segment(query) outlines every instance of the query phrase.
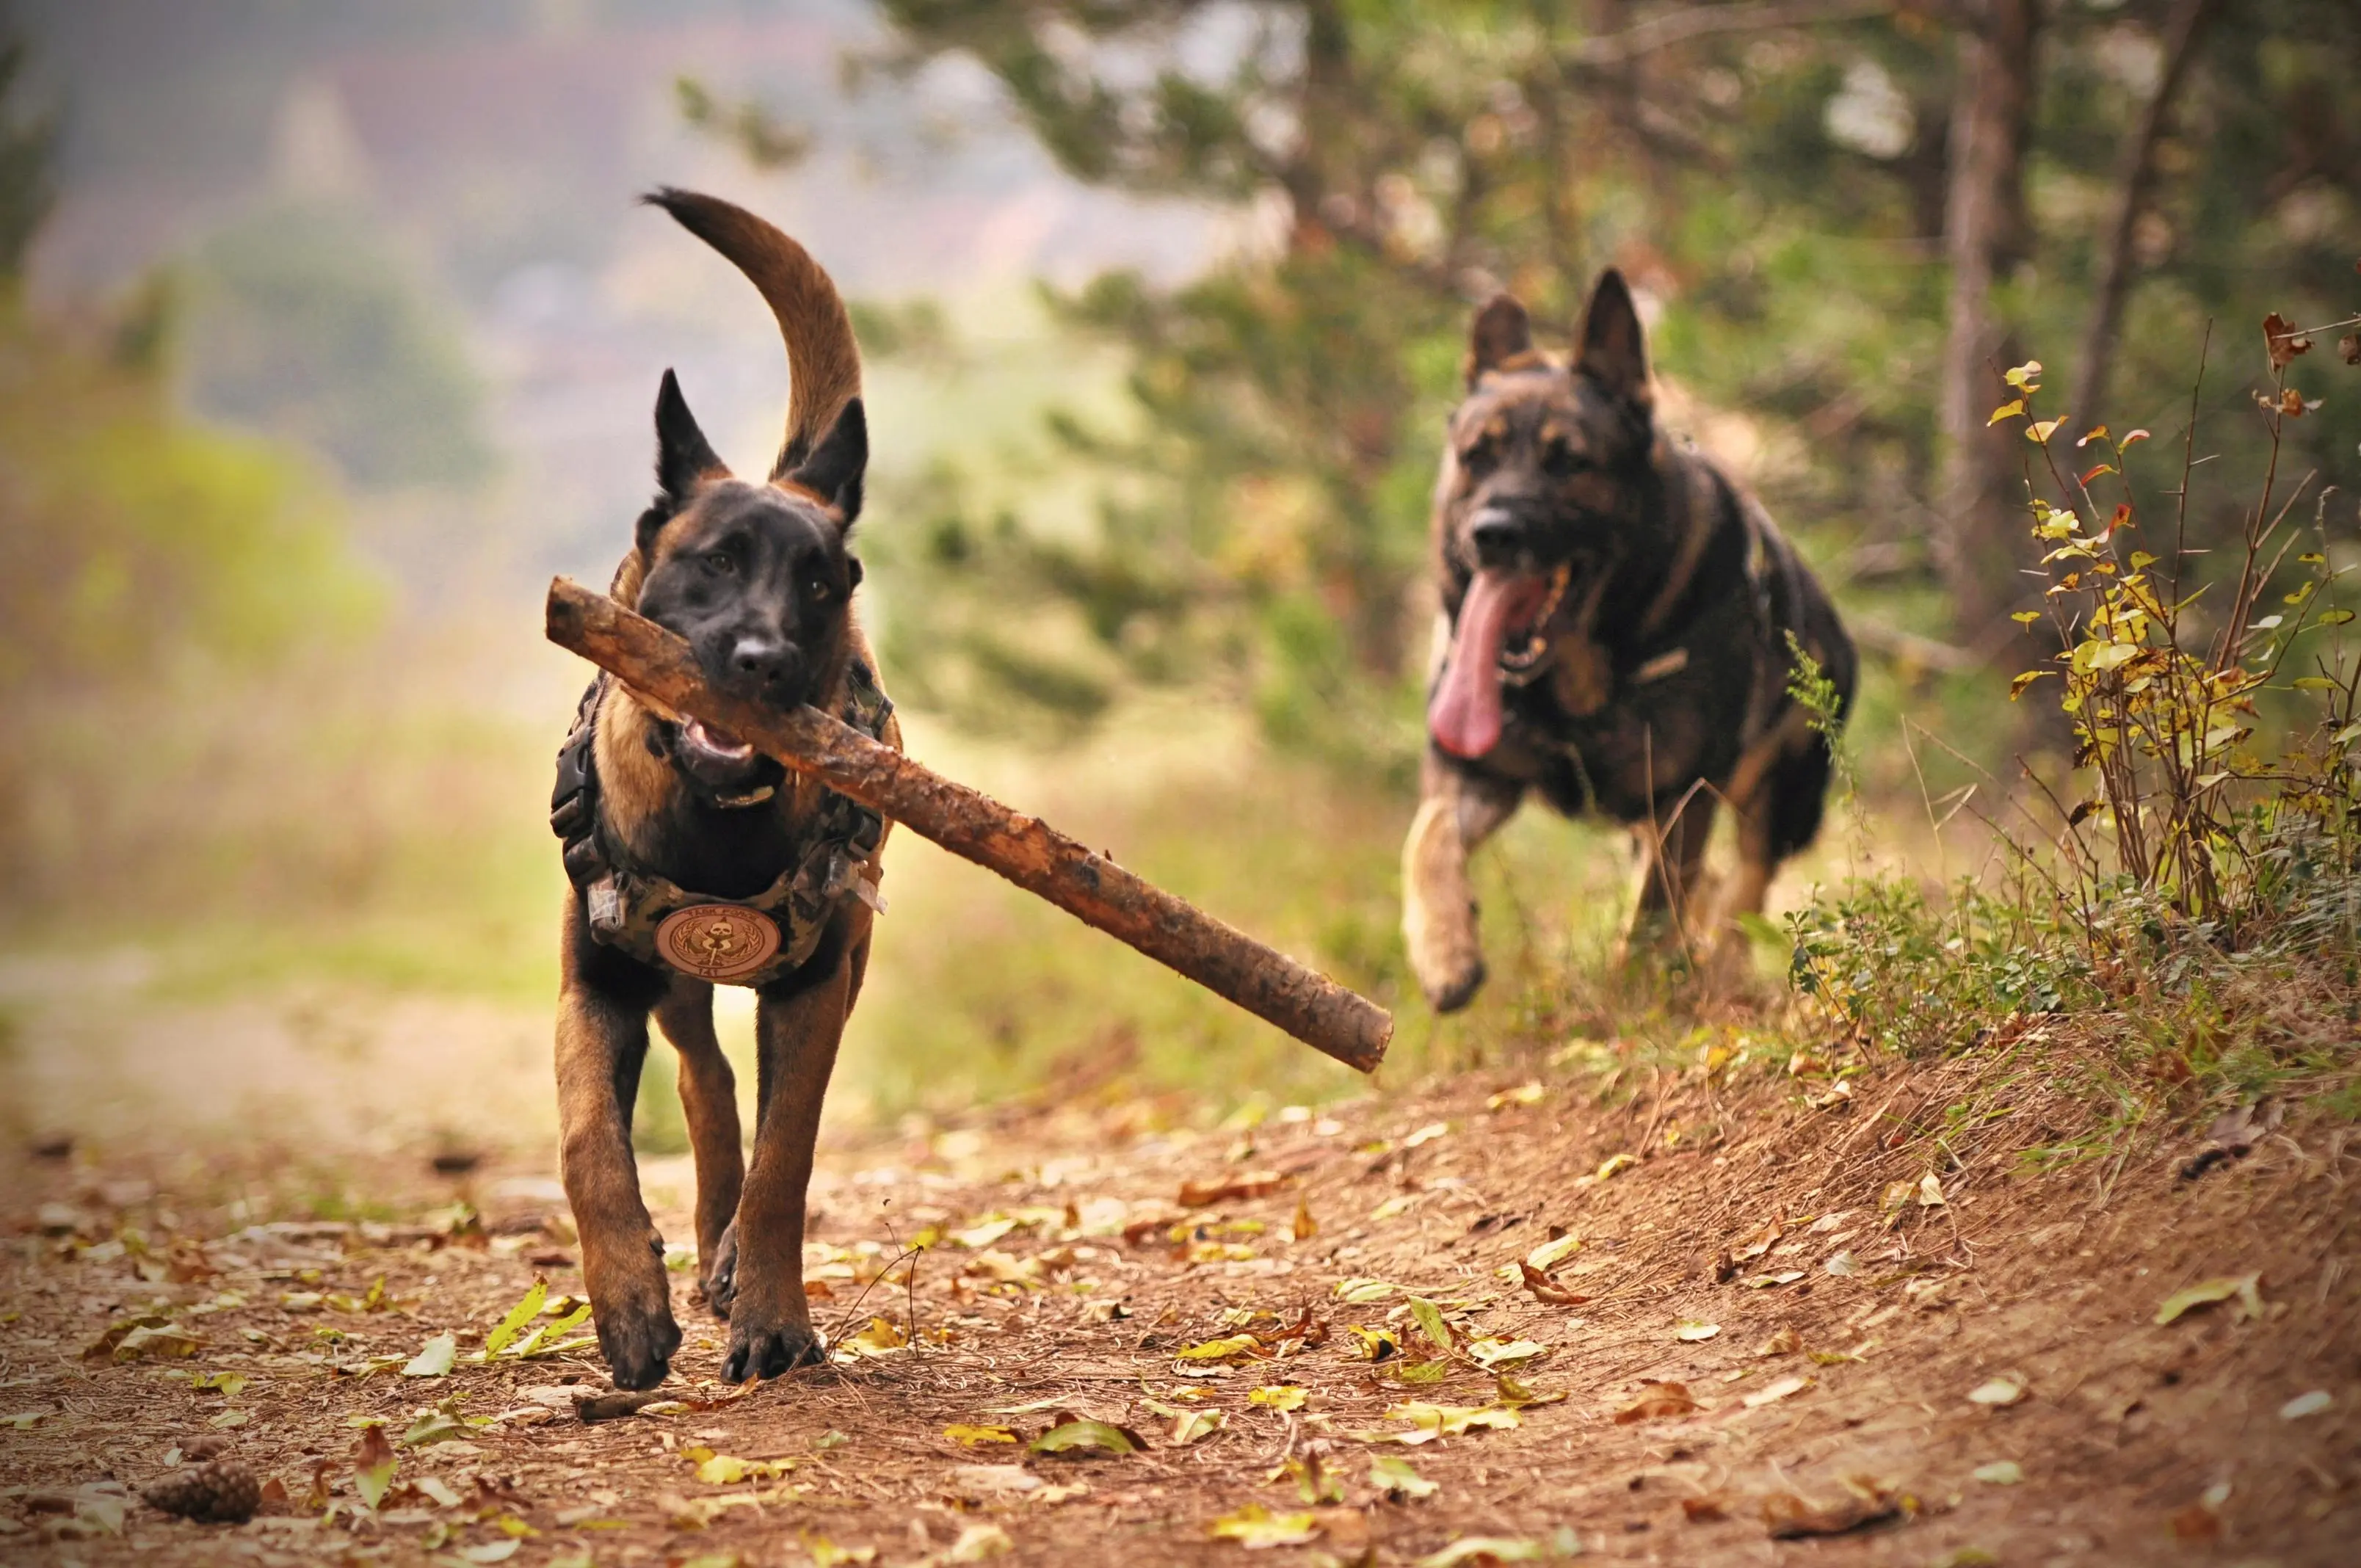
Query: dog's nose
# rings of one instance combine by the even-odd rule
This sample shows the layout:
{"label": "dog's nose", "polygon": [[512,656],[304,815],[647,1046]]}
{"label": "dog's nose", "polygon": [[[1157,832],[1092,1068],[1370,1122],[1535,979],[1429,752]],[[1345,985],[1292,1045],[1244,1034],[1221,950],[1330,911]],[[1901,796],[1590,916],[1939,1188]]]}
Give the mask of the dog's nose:
{"label": "dog's nose", "polygon": [[1488,567],[1509,565],[1527,546],[1530,538],[1525,525],[1513,514],[1499,509],[1488,509],[1477,516],[1470,528],[1469,538],[1480,565]]}
{"label": "dog's nose", "polygon": [[730,668],[740,680],[768,694],[791,687],[801,668],[801,654],[792,643],[773,637],[752,635],[737,638],[730,655]]}

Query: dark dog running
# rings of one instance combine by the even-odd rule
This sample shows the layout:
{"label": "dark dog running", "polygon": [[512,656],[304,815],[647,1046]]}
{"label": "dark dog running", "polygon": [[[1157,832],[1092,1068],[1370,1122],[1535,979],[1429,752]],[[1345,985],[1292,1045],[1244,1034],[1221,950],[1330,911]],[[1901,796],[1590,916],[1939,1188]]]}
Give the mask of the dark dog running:
{"label": "dark dog running", "polygon": [[1404,931],[1413,971],[1438,1011],[1464,1006],[1486,975],[1466,858],[1533,790],[1561,813],[1598,811],[1634,829],[1642,882],[1626,937],[1693,946],[1708,930],[1695,917],[1704,849],[1719,805],[1736,817],[1739,869],[1717,917],[1725,935],[1736,916],[1759,912],[1774,869],[1816,837],[1832,763],[1827,738],[1788,693],[1795,640],[1833,685],[1839,714],[1850,702],[1856,672],[1854,651],[1823,590],[1758,504],[1708,463],[1655,430],[1642,325],[1621,277],[1610,269],[1595,289],[1570,366],[1536,350],[1525,309],[1506,295],[1493,300],[1474,321],[1464,401],[1453,415],[1433,506],[1434,567],[1444,609],[1431,689],[1421,806],[1404,848]]}
{"label": "dark dog running", "polygon": [[[561,759],[553,817],[575,887],[565,910],[556,1054],[564,1177],[601,1347],[618,1387],[642,1389],[663,1381],[678,1342],[662,1245],[639,1191],[630,1121],[653,1014],[680,1057],[679,1086],[695,1157],[699,1279],[707,1301],[730,1323],[723,1376],[743,1382],[820,1359],[800,1270],[806,1196],[824,1091],[869,956],[883,822],[763,756],[734,737],[652,709],[603,679],[588,696]],[[658,492],[614,581],[614,598],[688,640],[711,685],[785,710],[811,703],[896,746],[900,740],[849,602],[862,575],[846,543],[860,509],[868,451],[857,344],[829,278],[795,241],[742,210],[708,197],[666,190],[650,198],[752,280],[779,321],[794,382],[785,445],[764,481],[737,479],[711,450],[667,371],[655,407]],[[717,981],[758,989],[758,1109],[751,1169],[743,1165],[733,1077],[714,1036],[710,994]]]}

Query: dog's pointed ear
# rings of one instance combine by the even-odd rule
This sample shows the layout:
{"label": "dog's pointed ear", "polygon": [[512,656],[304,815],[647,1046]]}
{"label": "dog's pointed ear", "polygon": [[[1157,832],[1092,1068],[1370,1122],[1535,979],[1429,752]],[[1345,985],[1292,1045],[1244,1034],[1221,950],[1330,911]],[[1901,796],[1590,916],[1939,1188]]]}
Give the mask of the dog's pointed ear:
{"label": "dog's pointed ear", "polygon": [[840,513],[843,526],[849,528],[859,516],[863,498],[863,482],[868,457],[868,438],[862,400],[857,397],[848,400],[827,433],[803,459],[788,470],[773,474],[774,479],[784,478],[819,496]]}
{"label": "dog's pointed ear", "polygon": [[1642,326],[1629,289],[1619,270],[1610,268],[1601,275],[1589,302],[1579,336],[1576,368],[1606,392],[1630,406],[1643,411],[1653,406]]}
{"label": "dog's pointed ear", "polygon": [[668,368],[662,378],[654,411],[657,447],[656,468],[659,494],[638,520],[635,541],[642,556],[650,551],[662,527],[686,506],[699,481],[728,477],[728,469],[711,447],[686,404],[674,371]]}
{"label": "dog's pointed ear", "polygon": [[727,476],[727,468],[708,443],[686,402],[674,371],[666,369],[662,380],[653,415],[657,437],[657,475],[661,494],[676,506],[686,501],[700,479]]}
{"label": "dog's pointed ear", "polygon": [[1473,323],[1464,372],[1465,382],[1470,390],[1486,372],[1499,367],[1510,359],[1532,351],[1533,345],[1529,314],[1521,302],[1504,292],[1492,298],[1477,313]]}

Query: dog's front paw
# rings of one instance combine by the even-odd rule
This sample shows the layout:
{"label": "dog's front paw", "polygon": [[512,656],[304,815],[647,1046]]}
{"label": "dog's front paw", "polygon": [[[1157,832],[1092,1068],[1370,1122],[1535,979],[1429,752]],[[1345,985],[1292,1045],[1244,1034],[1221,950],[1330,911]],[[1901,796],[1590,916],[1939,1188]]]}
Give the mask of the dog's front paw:
{"label": "dog's front paw", "polygon": [[710,1257],[703,1260],[702,1295],[716,1317],[726,1321],[730,1318],[737,1294],[737,1269],[739,1255],[738,1228],[734,1219],[721,1235]]}
{"label": "dog's front paw", "polygon": [[729,1352],[720,1376],[731,1384],[774,1376],[796,1367],[821,1365],[827,1357],[818,1334],[807,1323],[756,1322],[752,1312],[732,1315]]}
{"label": "dog's front paw", "polygon": [[1488,974],[1480,956],[1455,973],[1432,979],[1422,972],[1421,984],[1433,1008],[1437,1014],[1447,1014],[1464,1008],[1482,986]]}
{"label": "dog's front paw", "polygon": [[644,1390],[663,1383],[682,1337],[672,1313],[660,1269],[653,1281],[636,1281],[615,1300],[613,1294],[596,1303],[594,1319],[601,1351],[618,1389]]}

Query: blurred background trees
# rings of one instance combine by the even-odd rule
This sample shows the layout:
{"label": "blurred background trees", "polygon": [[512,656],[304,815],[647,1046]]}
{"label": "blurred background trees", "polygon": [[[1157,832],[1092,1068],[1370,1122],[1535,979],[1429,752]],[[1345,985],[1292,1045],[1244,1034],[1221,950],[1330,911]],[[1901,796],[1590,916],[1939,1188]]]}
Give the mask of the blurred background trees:
{"label": "blurred background trees", "polygon": [[[2224,26],[2208,0],[1739,0],[1730,4],[1395,4],[1310,0],[1209,6],[1184,0],[883,0],[895,33],[866,65],[907,76],[949,55],[980,61],[1039,143],[1076,179],[1250,213],[1246,237],[1214,268],[1172,286],[1117,273],[1051,297],[1067,328],[1121,346],[1127,402],[1060,412],[1048,431],[1058,450],[1106,477],[1090,527],[1027,528],[1023,492],[934,475],[921,544],[896,547],[932,604],[958,606],[895,646],[899,663],[947,686],[1082,716],[1116,683],[1224,680],[1250,691],[1271,737],[1400,778],[1415,752],[1426,612],[1419,587],[1427,491],[1470,305],[1508,288],[1564,330],[1600,267],[1620,265],[1642,291],[1660,370],[1686,396],[1675,418],[1737,463],[1839,587],[1870,642],[1916,674],[2000,657],[2026,594],[2022,430],[1986,425],[2005,365],[2044,355],[2082,423],[2178,425],[2213,322],[2209,434],[2235,459],[2257,436],[2247,393],[2264,367],[2253,329],[2268,301],[2308,322],[2344,318],[2361,293],[2361,110],[2344,88],[2361,56],[2361,12],[2339,0],[2261,0]],[[2334,395],[2301,430],[2303,466],[2351,455],[2361,400]],[[2235,500],[2197,503],[2199,537],[2235,526]]]}

